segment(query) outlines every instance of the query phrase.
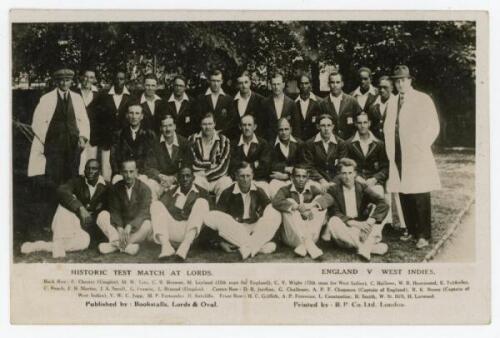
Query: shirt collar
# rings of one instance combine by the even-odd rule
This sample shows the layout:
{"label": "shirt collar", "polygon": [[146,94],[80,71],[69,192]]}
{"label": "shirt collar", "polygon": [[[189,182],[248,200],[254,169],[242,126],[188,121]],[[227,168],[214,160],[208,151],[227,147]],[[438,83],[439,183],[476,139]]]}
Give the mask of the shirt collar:
{"label": "shirt collar", "polygon": [[[315,142],[323,142],[323,140],[320,133],[318,133],[315,138],[314,141]],[[334,143],[335,144],[337,144],[337,139],[336,141],[335,135],[332,134],[330,137],[331,138],[327,141]]]}
{"label": "shirt collar", "polygon": [[[174,145],[178,147],[179,147],[179,145],[177,135],[178,134],[174,133],[174,137],[172,145]],[[160,138],[160,143],[165,142],[166,145],[166,140],[163,134],[162,134]]]}
{"label": "shirt collar", "polygon": [[[317,101],[317,97],[311,92],[309,93],[309,97],[308,99],[315,101]],[[301,99],[300,93],[299,95],[295,100],[295,102],[299,102]]]}
{"label": "shirt collar", "polygon": [[[213,139],[216,140],[220,140],[220,138],[218,132],[215,132]],[[197,138],[202,138],[202,131],[201,131],[197,133],[196,133],[194,137]]]}
{"label": "shirt collar", "polygon": [[[97,183],[98,184],[106,185],[106,184],[105,180],[103,176],[99,175],[99,177],[97,181],[95,186],[93,187],[97,187]],[[90,185],[85,177],[85,182],[89,187]]]}
{"label": "shirt collar", "polygon": [[[304,187],[304,189],[302,193],[306,192],[307,191],[311,191],[311,182],[309,181],[307,181]],[[300,194],[297,190],[294,184],[292,183],[290,191],[292,192],[296,192],[296,193]]]}
{"label": "shirt collar", "polygon": [[[184,91],[182,98],[181,97],[181,102],[184,101],[189,101],[189,98],[185,92]],[[168,102],[175,102],[176,100],[173,93],[172,93],[168,100]]]}
{"label": "shirt collar", "polygon": [[[368,145],[369,144],[373,142],[377,141],[377,138],[373,135],[371,131],[369,131]],[[352,140],[353,142],[357,141],[360,142],[360,136],[358,131],[356,131],[355,135]]]}
{"label": "shirt collar", "polygon": [[[209,95],[213,94],[210,88],[209,87],[205,93],[205,95]],[[218,94],[219,95],[226,95],[222,88],[221,88]]]}
{"label": "shirt collar", "polygon": [[180,186],[177,188],[174,194],[174,196],[177,195],[182,195],[186,196],[191,192],[199,193],[199,191],[196,187],[194,183],[192,183],[191,187],[187,194],[183,194],[181,190]]}
{"label": "shirt collar", "polygon": [[[254,133],[252,139],[249,144],[254,143],[258,144],[259,142],[255,134]],[[243,135],[240,136],[240,142],[239,140],[238,146],[240,146],[246,143],[244,142],[243,138]]]}
{"label": "shirt collar", "polygon": [[[117,94],[116,94],[114,86],[111,86],[111,87],[108,93],[110,95],[119,95]],[[122,92],[122,94],[130,95],[130,93],[127,87],[125,85]]]}
{"label": "shirt collar", "polygon": [[336,97],[331,93],[329,93],[329,96],[332,101],[335,100],[341,100],[343,98],[344,94],[344,92],[340,92],[342,93],[337,97]]}
{"label": "shirt collar", "polygon": [[59,97],[63,98],[65,93],[68,93],[69,96],[71,91],[69,90],[65,92],[64,92],[58,88],[56,89]]}
{"label": "shirt collar", "polygon": [[[141,96],[140,102],[141,104],[145,102],[146,102],[146,98],[144,92]],[[154,102],[158,101],[156,100],[161,100],[161,98],[157,95],[155,94],[153,101]]]}
{"label": "shirt collar", "polygon": [[[240,91],[238,91],[234,98],[235,102],[236,101],[240,99],[245,99],[241,96]],[[249,100],[252,94],[251,90],[250,93],[250,94],[247,99],[248,100]]]}
{"label": "shirt collar", "polygon": [[[91,91],[94,92],[98,92],[98,88],[94,85],[91,85]],[[81,91],[82,87],[81,82],[80,84],[79,82],[78,87]]]}
{"label": "shirt collar", "polygon": [[395,95],[391,93],[389,97],[386,101],[387,102],[383,103],[380,95],[379,94],[374,102],[374,104],[387,104]]}
{"label": "shirt collar", "polygon": [[361,93],[360,87],[357,87],[355,91],[353,92],[353,96],[360,96],[369,94],[376,95],[377,95],[377,93],[374,86],[372,85],[370,85],[370,87],[368,91],[364,94]]}
{"label": "shirt collar", "polygon": [[[279,144],[283,144],[284,145],[279,138],[279,135],[276,139],[275,143],[273,144],[275,145]],[[292,142],[297,143],[296,139],[291,135],[290,136],[290,142]]]}
{"label": "shirt collar", "polygon": [[[234,183],[233,194],[243,194],[240,189],[238,183]],[[251,184],[250,191],[257,191],[257,187],[255,185],[253,181]]]}

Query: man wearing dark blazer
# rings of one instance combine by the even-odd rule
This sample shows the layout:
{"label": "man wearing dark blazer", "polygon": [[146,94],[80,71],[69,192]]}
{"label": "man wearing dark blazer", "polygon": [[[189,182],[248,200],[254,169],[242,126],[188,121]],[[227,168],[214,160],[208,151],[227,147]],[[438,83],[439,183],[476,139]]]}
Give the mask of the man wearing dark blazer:
{"label": "man wearing dark blazer", "polygon": [[144,84],[144,91],[139,100],[139,102],[143,109],[143,113],[144,117],[143,122],[143,128],[153,130],[157,134],[159,134],[159,128],[161,119],[165,115],[166,111],[166,102],[160,97],[156,94],[157,86],[157,81],[156,77],[152,74],[145,75]]}
{"label": "man wearing dark blazer", "polygon": [[230,138],[234,132],[234,125],[235,121],[233,116],[234,112],[232,108],[233,106],[233,100],[231,96],[225,94],[222,88],[223,76],[221,70],[213,70],[209,76],[209,87],[205,93],[205,94],[198,96],[196,103],[196,126],[200,126],[202,118],[208,113],[213,113],[217,130],[217,131]]}
{"label": "man wearing dark blazer", "polygon": [[381,140],[384,140],[384,131],[383,133],[385,118],[386,120],[388,105],[390,99],[394,99],[394,94],[392,94],[393,88],[393,84],[391,78],[388,76],[382,76],[379,80],[379,95],[372,104],[366,111],[367,112],[371,122],[371,126],[370,129],[375,136],[376,137]]}
{"label": "man wearing dark blazer", "polygon": [[105,205],[108,187],[102,176],[99,175],[100,165],[97,160],[93,159],[87,161],[84,172],[84,176],[73,178],[57,188],[57,196],[59,200],[59,205],[53,218],[52,223],[53,238],[52,242],[39,241],[35,242],[25,242],[21,247],[21,252],[27,254],[38,251],[46,251],[51,252],[54,258],[65,257],[66,251],[76,251],[88,249],[90,238],[88,231],[92,233],[96,225],[97,214],[103,210]]}
{"label": "man wearing dark blazer", "polygon": [[194,116],[193,99],[188,96],[186,92],[187,82],[186,78],[181,75],[176,75],[173,80],[173,89],[172,93],[167,101],[166,114],[171,115],[175,121],[177,133],[186,138],[199,130],[199,126],[195,125],[196,121]]}
{"label": "man wearing dark blazer", "polygon": [[355,248],[360,256],[369,261],[372,253],[382,255],[386,253],[388,249],[387,244],[381,242],[383,226],[381,223],[384,219],[388,211],[388,207],[383,198],[374,193],[355,180],[356,176],[356,162],[348,158],[344,158],[339,161],[340,183],[330,187],[324,195],[315,202],[319,208],[324,210],[328,208],[332,216],[328,222],[326,231],[333,239],[338,246],[348,248]]}
{"label": "man wearing dark blazer", "polygon": [[131,255],[136,255],[139,249],[139,244],[150,237],[152,233],[152,227],[150,219],[151,192],[148,186],[138,179],[138,172],[135,160],[124,160],[121,167],[123,179],[110,188],[108,202],[108,210],[102,211],[97,218],[97,224],[106,236],[109,241],[99,244],[99,251],[103,254],[111,253],[119,250]]}
{"label": "man wearing dark blazer", "polygon": [[[178,186],[172,186],[161,196],[160,200],[152,203],[151,208],[151,215],[153,231],[153,237],[156,242],[161,245],[161,250],[159,258],[169,257],[175,254],[182,259],[186,259],[189,250],[193,241],[200,233],[203,223],[203,219],[209,211],[209,196],[207,191],[194,183],[194,175],[191,168],[184,166],[178,171],[177,176]],[[176,251],[173,246],[177,247]]]}
{"label": "man wearing dark blazer", "polygon": [[366,67],[361,67],[358,72],[359,80],[360,85],[349,95],[353,96],[357,100],[360,107],[364,112],[374,103],[378,96],[378,90],[371,84],[372,78],[372,73],[370,69]]}
{"label": "man wearing dark blazer", "polygon": [[336,175],[336,167],[339,159],[345,157],[347,153],[345,142],[334,134],[334,119],[331,115],[325,114],[320,116],[318,120],[319,132],[316,136],[307,141],[304,146],[304,159],[309,167],[311,179],[319,183],[324,192],[331,186]]}
{"label": "man wearing dark blazer", "polygon": [[385,195],[384,190],[385,183],[388,177],[388,168],[389,166],[384,143],[380,140],[374,137],[370,130],[370,121],[367,114],[363,112],[356,117],[356,123],[357,131],[355,135],[346,141],[347,157],[354,160],[357,165],[357,182],[364,184],[375,193],[382,197]]}
{"label": "man wearing dark blazer", "polygon": [[[238,93],[235,96],[233,102],[233,118],[236,120],[231,123],[235,135],[230,136],[230,139],[235,139],[238,135],[238,128],[240,120],[243,116],[249,114],[258,117],[262,112],[262,106],[264,97],[259,94],[252,91],[251,88],[251,77],[249,71],[243,71],[237,79],[237,85],[239,89]],[[256,132],[258,136],[263,136],[260,129],[264,126],[259,126]]]}
{"label": "man wearing dark blazer", "polygon": [[268,182],[271,166],[271,148],[265,139],[255,136],[255,131],[257,127],[255,123],[255,117],[252,115],[244,115],[241,119],[240,127],[241,131],[241,136],[232,142],[232,147],[230,159],[230,169],[229,171],[232,175],[241,162],[248,162],[252,167],[254,174],[254,183],[265,191],[269,196],[269,189]]}
{"label": "man wearing dark blazer", "polygon": [[330,114],[335,120],[335,133],[344,140],[350,138],[355,132],[354,117],[362,110],[356,99],[349,95],[344,93],[342,89],[344,85],[343,79],[341,73],[335,72],[329,75],[330,94],[320,104],[322,114]]}
{"label": "man wearing dark blazer", "polygon": [[190,150],[187,139],[176,133],[176,125],[174,119],[171,115],[165,115],[160,125],[161,134],[158,142],[157,140],[148,153],[146,158],[144,172],[149,178],[159,183],[157,196],[161,196],[164,190],[168,189],[177,183],[177,173],[182,166],[191,165],[190,154]]}
{"label": "man wearing dark blazer", "polygon": [[294,138],[292,135],[292,129],[289,122],[286,118],[281,118],[278,122],[278,135],[274,143],[271,158],[271,172],[270,176],[271,180],[269,184],[269,190],[271,199],[279,189],[287,184],[291,183],[290,178],[293,167],[303,161],[303,142],[299,139]]}
{"label": "man wearing dark blazer", "polygon": [[274,208],[282,213],[283,224],[282,233],[282,238],[285,244],[294,248],[295,253],[304,258],[308,253],[311,258],[315,259],[320,257],[324,253],[315,244],[319,239],[321,229],[325,222],[326,210],[319,210],[313,202],[322,195],[321,189],[311,184],[308,175],[308,170],[306,166],[302,165],[297,165],[293,168],[292,183],[279,189],[272,201]]}
{"label": "man wearing dark blazer", "polygon": [[123,160],[131,158],[135,159],[137,168],[141,173],[143,172],[146,159],[148,152],[152,149],[156,139],[154,132],[142,126],[143,116],[142,106],[137,104],[133,104],[128,107],[127,117],[128,125],[115,133],[114,138],[113,145],[111,148],[110,160],[113,174],[112,182],[115,183],[122,178],[119,174],[121,163]]}
{"label": "man wearing dark blazer", "polygon": [[300,77],[299,88],[300,92],[299,96],[295,99],[296,109],[291,121],[294,136],[303,140],[307,140],[318,133],[316,120],[321,114],[320,104],[320,99],[312,93],[312,89],[310,79],[307,75],[303,75]]}
{"label": "man wearing dark blazer", "polygon": [[216,210],[212,211],[205,217],[204,221],[205,225],[218,232],[219,236],[226,241],[223,247],[229,249],[230,247],[227,243],[237,248],[243,260],[259,253],[264,253],[268,254],[276,251],[276,244],[271,241],[279,227],[281,223],[281,214],[272,207],[270,199],[265,192],[254,184],[253,179],[253,171],[250,163],[242,162],[236,169],[236,182],[227,189],[223,191],[217,203]]}
{"label": "man wearing dark blazer", "polygon": [[125,85],[126,79],[126,73],[123,71],[118,71],[115,76],[113,85],[107,93],[100,96],[96,102],[96,106],[94,120],[94,124],[91,128],[91,138],[97,147],[100,153],[102,176],[110,182],[112,173],[110,161],[110,151],[113,141],[113,135],[128,124],[126,117],[128,106],[131,100],[129,91]]}
{"label": "man wearing dark blazer", "polygon": [[257,124],[260,125],[260,132],[263,138],[270,142],[274,142],[278,133],[277,123],[280,118],[285,118],[291,121],[293,116],[296,114],[296,106],[294,101],[284,94],[284,90],[285,86],[283,73],[276,73],[271,76],[272,95],[263,101],[263,105],[262,112],[258,118]]}

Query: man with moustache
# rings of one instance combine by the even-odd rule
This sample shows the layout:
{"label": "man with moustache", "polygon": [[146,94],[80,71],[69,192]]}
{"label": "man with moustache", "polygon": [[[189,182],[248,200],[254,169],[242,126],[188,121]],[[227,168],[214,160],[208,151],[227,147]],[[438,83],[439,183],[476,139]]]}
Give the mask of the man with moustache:
{"label": "man with moustache", "polygon": [[112,171],[110,161],[110,151],[113,141],[113,135],[128,124],[126,116],[128,110],[128,106],[131,102],[130,93],[125,84],[127,79],[125,71],[120,70],[116,72],[113,82],[113,84],[108,93],[101,96],[96,105],[96,113],[94,117],[95,123],[91,130],[95,144],[100,152],[100,156],[103,176],[107,181],[111,181]]}
{"label": "man with moustache", "polygon": [[310,78],[306,75],[302,75],[299,80],[299,95],[295,100],[296,108],[295,113],[292,117],[291,122],[294,136],[303,140],[306,140],[314,136],[318,131],[316,127],[316,121],[320,114],[321,116],[321,110],[319,105],[320,99],[312,93],[312,88]]}
{"label": "man with moustache", "polygon": [[358,72],[359,80],[360,84],[351,94],[357,101],[362,110],[365,111],[373,104],[376,99],[378,95],[378,90],[371,84],[372,78],[372,73],[370,69],[366,67],[361,67]]}
{"label": "man with moustache", "polygon": [[293,167],[292,183],[279,189],[272,201],[273,207],[281,213],[283,221],[282,238],[285,244],[293,248],[296,254],[303,257],[307,255],[314,259],[318,258],[324,253],[315,244],[319,239],[321,228],[325,222],[326,210],[319,210],[314,203],[322,194],[321,190],[312,184],[309,178],[307,166],[299,164]]}
{"label": "man with moustache", "polygon": [[292,117],[296,114],[296,106],[293,100],[286,96],[284,92],[285,84],[284,79],[284,75],[279,72],[271,74],[271,79],[272,95],[263,101],[262,113],[257,124],[261,126],[263,138],[270,142],[274,142],[278,133],[277,121],[283,117],[291,121]]}
{"label": "man with moustache", "polygon": [[344,93],[342,89],[344,85],[342,73],[334,72],[329,75],[329,80],[330,94],[320,104],[322,114],[328,114],[334,118],[335,128],[335,133],[344,140],[350,138],[355,132],[354,117],[362,110],[355,98],[349,95]]}
{"label": "man with moustache", "polygon": [[193,100],[186,94],[187,82],[185,77],[181,75],[176,75],[173,80],[173,88],[172,93],[167,101],[166,114],[171,115],[174,119],[178,134],[184,137],[188,137],[192,134],[197,131],[198,127],[195,120],[193,106]]}
{"label": "man with moustache", "polygon": [[216,210],[209,212],[203,222],[213,230],[217,231],[219,236],[226,241],[221,243],[222,248],[228,251],[234,249],[238,250],[243,260],[253,257],[259,253],[268,254],[273,253],[276,249],[276,245],[272,240],[281,223],[281,214],[272,207],[270,199],[265,192],[254,184],[252,167],[249,163],[243,162],[236,168],[236,182],[223,191],[217,203]]}
{"label": "man with moustache", "polygon": [[169,257],[175,255],[185,260],[192,243],[199,234],[203,225],[203,219],[209,212],[208,192],[194,183],[194,176],[191,167],[182,167],[177,174],[177,179],[178,185],[173,186],[162,195],[159,201],[153,202],[150,209],[153,231],[153,237],[156,242],[161,245],[161,251],[158,258]]}
{"label": "man with moustache", "polygon": [[142,182],[138,178],[138,172],[135,160],[126,159],[121,164],[121,176],[124,178],[110,188],[108,200],[108,210],[101,211],[97,218],[97,224],[109,241],[105,242],[99,244],[98,248],[101,254],[108,254],[118,251],[126,253],[130,255],[136,255],[139,250],[139,243],[152,237],[152,228],[150,218],[151,192],[147,185]]}
{"label": "man with moustache", "polygon": [[21,253],[28,254],[39,251],[51,252],[54,258],[58,258],[65,257],[66,252],[78,251],[87,249],[90,242],[90,237],[88,231],[92,232],[96,226],[96,222],[97,214],[104,209],[106,200],[108,187],[102,176],[99,175],[100,165],[98,161],[94,159],[90,159],[86,163],[83,176],[76,177],[71,179],[57,189],[57,196],[59,201],[59,205],[53,218],[51,227],[54,239],[50,242],[40,241],[23,243],[21,247]]}
{"label": "man with moustache", "polygon": [[181,167],[191,165],[190,152],[188,141],[176,132],[176,125],[173,116],[169,115],[165,115],[161,121],[160,130],[161,134],[159,140],[156,140],[153,146],[148,153],[146,159],[144,173],[151,179],[159,183],[156,193],[158,197],[166,190],[177,183],[176,179],[178,172]]}

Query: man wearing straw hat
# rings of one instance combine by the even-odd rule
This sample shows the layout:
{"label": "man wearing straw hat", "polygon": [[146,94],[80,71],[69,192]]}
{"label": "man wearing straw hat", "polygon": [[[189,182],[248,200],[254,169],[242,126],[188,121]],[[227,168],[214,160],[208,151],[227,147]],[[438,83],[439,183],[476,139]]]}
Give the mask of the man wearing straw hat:
{"label": "man wearing straw hat", "polygon": [[397,99],[392,101],[387,108],[387,115],[384,126],[384,131],[387,155],[389,160],[389,175],[387,183],[387,191],[399,193],[405,222],[408,229],[408,234],[400,238],[404,241],[416,240],[416,248],[421,249],[427,247],[431,236],[431,191],[441,189],[440,180],[431,147],[439,133],[440,126],[437,112],[434,103],[429,95],[415,90],[412,86],[412,78],[408,67],[404,65],[395,67],[393,78],[398,93]]}

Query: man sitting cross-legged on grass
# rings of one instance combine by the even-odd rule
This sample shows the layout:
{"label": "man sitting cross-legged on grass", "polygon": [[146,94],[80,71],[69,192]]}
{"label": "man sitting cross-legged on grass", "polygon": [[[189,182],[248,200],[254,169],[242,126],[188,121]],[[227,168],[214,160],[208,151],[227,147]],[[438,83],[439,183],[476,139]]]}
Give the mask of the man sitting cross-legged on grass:
{"label": "man sitting cross-legged on grass", "polygon": [[[203,223],[203,219],[209,211],[208,192],[199,186],[194,184],[194,176],[191,167],[182,167],[177,174],[177,178],[178,186],[173,186],[163,194],[159,200],[154,202],[151,206],[151,215],[154,241],[161,244],[161,252],[159,258],[169,257],[174,254],[185,260],[193,240],[199,235]],[[172,245],[178,246],[177,251],[175,251]]]}
{"label": "man sitting cross-legged on grass", "polygon": [[308,175],[307,165],[297,165],[293,168],[292,177],[292,183],[279,189],[273,200],[273,207],[282,213],[283,225],[282,238],[284,243],[294,248],[296,254],[304,257],[308,254],[314,259],[319,257],[324,253],[314,243],[318,241],[321,229],[325,221],[326,210],[319,210],[314,201],[321,197],[322,193],[319,188],[311,184]]}
{"label": "man sitting cross-legged on grass", "polygon": [[327,228],[331,236],[338,245],[342,247],[357,249],[358,254],[362,256],[365,260],[370,260],[372,253],[382,255],[386,253],[388,249],[387,244],[381,242],[383,225],[381,223],[384,219],[388,211],[388,207],[384,200],[383,196],[378,195],[355,180],[356,176],[356,162],[350,159],[342,158],[339,162],[338,166],[339,170],[340,183],[328,189],[326,194],[319,198],[316,203],[322,210],[331,207],[333,214],[328,223]]}
{"label": "man sitting cross-legged on grass", "polygon": [[[236,247],[239,251],[243,259],[254,256],[258,253],[271,253],[275,251],[277,245],[272,240],[281,223],[281,214],[273,208],[267,195],[263,190],[255,185],[253,181],[253,171],[251,166],[248,162],[243,162],[236,167],[236,182],[227,189],[223,191],[217,203],[217,210],[210,212],[205,218],[204,223],[212,229],[218,232],[219,236]],[[220,243],[224,249],[229,249],[228,245]]]}
{"label": "man sitting cross-legged on grass", "polygon": [[71,179],[57,189],[57,193],[60,204],[57,209],[52,222],[53,242],[48,242],[44,241],[26,242],[21,246],[21,252],[27,254],[38,251],[46,251],[51,252],[54,258],[64,257],[67,251],[75,251],[84,250],[88,248],[90,241],[90,235],[83,229],[88,229],[95,226],[96,222],[96,216],[103,208],[108,187],[103,177],[99,175],[100,165],[97,160],[93,159],[87,161],[85,166],[84,175]]}
{"label": "man sitting cross-legged on grass", "polygon": [[111,253],[119,250],[128,254],[133,255],[137,254],[139,247],[139,243],[144,241],[152,235],[152,228],[150,218],[151,192],[147,185],[137,178],[138,174],[135,159],[123,161],[121,171],[123,179],[111,187],[109,193],[109,211],[103,211],[98,215],[97,224],[109,240],[109,242],[99,244],[99,251],[103,254]]}

